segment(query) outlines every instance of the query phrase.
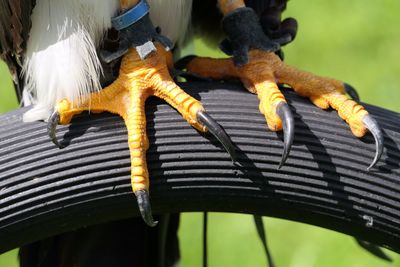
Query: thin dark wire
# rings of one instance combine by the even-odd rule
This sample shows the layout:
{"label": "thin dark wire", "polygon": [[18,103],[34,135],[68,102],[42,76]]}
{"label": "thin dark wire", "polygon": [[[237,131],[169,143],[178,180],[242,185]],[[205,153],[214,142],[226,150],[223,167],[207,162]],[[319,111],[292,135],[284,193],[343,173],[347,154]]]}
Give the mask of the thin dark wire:
{"label": "thin dark wire", "polygon": [[208,213],[206,212],[204,212],[203,217],[203,267],[207,267],[208,265],[208,261],[207,244],[207,239],[208,221]]}
{"label": "thin dark wire", "polygon": [[160,230],[158,236],[159,241],[158,244],[158,266],[161,267],[165,267],[166,261],[166,245],[168,233],[170,218],[170,214],[165,214],[161,216],[160,221],[160,226],[159,224]]}
{"label": "thin dark wire", "polygon": [[264,227],[264,224],[262,220],[262,216],[254,215],[254,219],[259,237],[262,243],[267,257],[268,265],[270,267],[275,267],[275,265],[271,254],[267,245],[266,234]]}

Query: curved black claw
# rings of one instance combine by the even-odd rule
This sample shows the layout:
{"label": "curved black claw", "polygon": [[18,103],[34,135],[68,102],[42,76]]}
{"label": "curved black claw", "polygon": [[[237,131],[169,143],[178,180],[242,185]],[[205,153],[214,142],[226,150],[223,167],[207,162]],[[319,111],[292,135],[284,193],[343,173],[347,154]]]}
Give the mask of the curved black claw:
{"label": "curved black claw", "polygon": [[64,147],[64,146],[59,143],[56,136],[56,128],[60,121],[60,115],[58,111],[54,111],[52,115],[49,117],[47,127],[47,131],[48,135],[54,144],[60,149]]}
{"label": "curved black claw", "polygon": [[350,85],[346,83],[344,83],[344,87],[346,92],[354,101],[359,102],[360,100],[360,98],[358,93],[356,89]]}
{"label": "curved black claw", "polygon": [[174,67],[180,70],[186,69],[187,65],[195,58],[198,56],[192,55],[188,55],[180,59],[175,62]]}
{"label": "curved black claw", "polygon": [[148,226],[152,227],[156,226],[158,222],[153,219],[151,207],[149,197],[149,193],[145,190],[139,190],[135,192],[134,192],[136,196],[138,205],[139,206],[139,210],[144,221]]}
{"label": "curved black claw", "polygon": [[373,161],[369,167],[367,168],[368,172],[372,167],[374,167],[380,158],[383,152],[383,143],[384,137],[383,139],[383,134],[377,122],[374,118],[369,115],[366,115],[362,120],[365,126],[371,133],[374,137],[376,146],[376,153]]}
{"label": "curved black claw", "polygon": [[198,74],[187,71],[183,71],[192,60],[198,56],[192,55],[188,55],[180,59],[175,62],[174,67],[172,71],[174,76],[173,77],[179,76],[186,79],[188,81],[203,81],[208,82],[213,81],[212,79],[198,75]]}
{"label": "curved black claw", "polygon": [[235,146],[232,143],[229,137],[226,133],[224,129],[209,115],[204,111],[199,111],[197,114],[197,120],[202,124],[207,127],[211,134],[213,134],[223,146],[230,156],[233,161],[236,161],[237,158]]}
{"label": "curved black claw", "polygon": [[278,169],[280,169],[286,161],[291,149],[292,143],[293,145],[294,135],[294,118],[290,108],[288,104],[284,102],[282,102],[277,105],[277,113],[280,118],[281,118],[283,126],[284,140],[284,148],[281,161],[278,167]]}

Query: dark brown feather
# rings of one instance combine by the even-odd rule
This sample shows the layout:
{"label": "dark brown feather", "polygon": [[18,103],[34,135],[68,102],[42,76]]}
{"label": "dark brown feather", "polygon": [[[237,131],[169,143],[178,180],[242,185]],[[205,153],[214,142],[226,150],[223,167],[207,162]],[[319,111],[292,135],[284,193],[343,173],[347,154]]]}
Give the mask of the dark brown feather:
{"label": "dark brown feather", "polygon": [[[194,27],[195,34],[199,35],[203,38],[205,38],[206,42],[212,45],[217,42],[222,40],[224,36],[222,30],[221,24],[222,16],[221,12],[217,8],[217,0],[193,0],[192,23]],[[261,17],[265,13],[274,10],[278,11],[276,15],[276,19],[281,23],[281,19],[280,14],[285,10],[288,0],[245,0],[246,6],[254,9],[258,16]]]}
{"label": "dark brown feather", "polygon": [[31,14],[37,0],[0,0],[0,58],[4,60],[8,66],[12,75],[16,88],[19,99],[21,95],[21,85],[20,74],[22,62],[22,59],[26,49],[26,45],[31,25]]}

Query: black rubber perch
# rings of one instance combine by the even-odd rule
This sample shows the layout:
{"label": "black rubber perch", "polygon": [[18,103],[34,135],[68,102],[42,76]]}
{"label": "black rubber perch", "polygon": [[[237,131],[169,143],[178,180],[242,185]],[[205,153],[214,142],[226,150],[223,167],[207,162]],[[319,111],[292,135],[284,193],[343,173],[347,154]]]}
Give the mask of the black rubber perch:
{"label": "black rubber perch", "polygon": [[[150,145],[147,157],[150,179],[150,196],[153,214],[198,211],[247,212],[309,223],[355,236],[362,240],[378,244],[400,253],[400,114],[368,105],[364,105],[382,128],[384,139],[384,150],[381,158],[370,172],[366,170],[375,155],[375,142],[371,133],[361,139],[354,137],[335,111],[324,111],[312,105],[309,100],[297,96],[289,90],[283,90],[294,117],[296,134],[286,163],[277,171],[283,150],[282,133],[269,131],[264,117],[258,110],[259,100],[240,86],[221,83],[193,83],[180,85],[190,94],[202,101],[207,111],[224,129],[236,147],[238,164],[233,164],[227,152],[211,134],[201,134],[193,128],[174,110],[164,102],[152,98],[146,103],[147,127]],[[0,116],[0,252],[52,235],[90,225],[140,215],[130,183],[130,162],[125,125],[119,117],[109,114],[81,115],[73,120],[71,126],[57,126],[57,139],[65,148],[60,150],[48,139],[45,122],[21,123],[23,109]]]}

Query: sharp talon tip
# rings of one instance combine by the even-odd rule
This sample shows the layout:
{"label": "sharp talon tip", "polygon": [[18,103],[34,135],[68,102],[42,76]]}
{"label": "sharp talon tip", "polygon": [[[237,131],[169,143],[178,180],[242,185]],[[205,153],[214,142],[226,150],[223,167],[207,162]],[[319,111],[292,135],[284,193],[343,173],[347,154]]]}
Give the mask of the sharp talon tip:
{"label": "sharp talon tip", "polygon": [[48,121],[47,127],[47,131],[48,135],[52,141],[57,147],[61,149],[65,147],[63,146],[58,142],[56,134],[56,128],[60,121],[60,115],[58,111],[54,111],[52,115],[50,117]]}
{"label": "sharp talon tip", "polygon": [[360,100],[359,94],[358,93],[356,89],[352,86],[346,83],[342,83],[344,84],[344,87],[346,92],[354,101],[359,102]]}
{"label": "sharp talon tip", "polygon": [[234,145],[232,144],[231,140],[223,128],[209,115],[204,111],[199,111],[197,114],[197,120],[202,124],[207,127],[211,134],[213,134],[223,146],[225,149],[229,154],[231,158],[234,162],[237,160],[236,150]]}
{"label": "sharp talon tip", "polygon": [[366,128],[370,131],[373,136],[375,140],[376,150],[375,156],[372,162],[368,168],[366,169],[369,171],[374,167],[379,160],[383,152],[383,134],[377,122],[374,118],[369,115],[367,115],[363,118],[363,122]]}
{"label": "sharp talon tip", "polygon": [[155,226],[159,223],[153,219],[148,190],[139,190],[135,192],[134,192],[136,196],[139,209],[139,210],[144,221],[148,226],[153,227]]}
{"label": "sharp talon tip", "polygon": [[287,159],[284,160],[282,155],[282,158],[277,168],[279,171],[281,169],[284,164],[286,160]]}
{"label": "sharp talon tip", "polygon": [[279,169],[284,165],[287,159],[291,149],[293,143],[294,137],[294,119],[293,115],[289,106],[286,102],[282,102],[277,105],[277,109],[276,110],[279,117],[281,118],[283,126],[284,140],[284,147],[282,157],[279,165],[278,168]]}

